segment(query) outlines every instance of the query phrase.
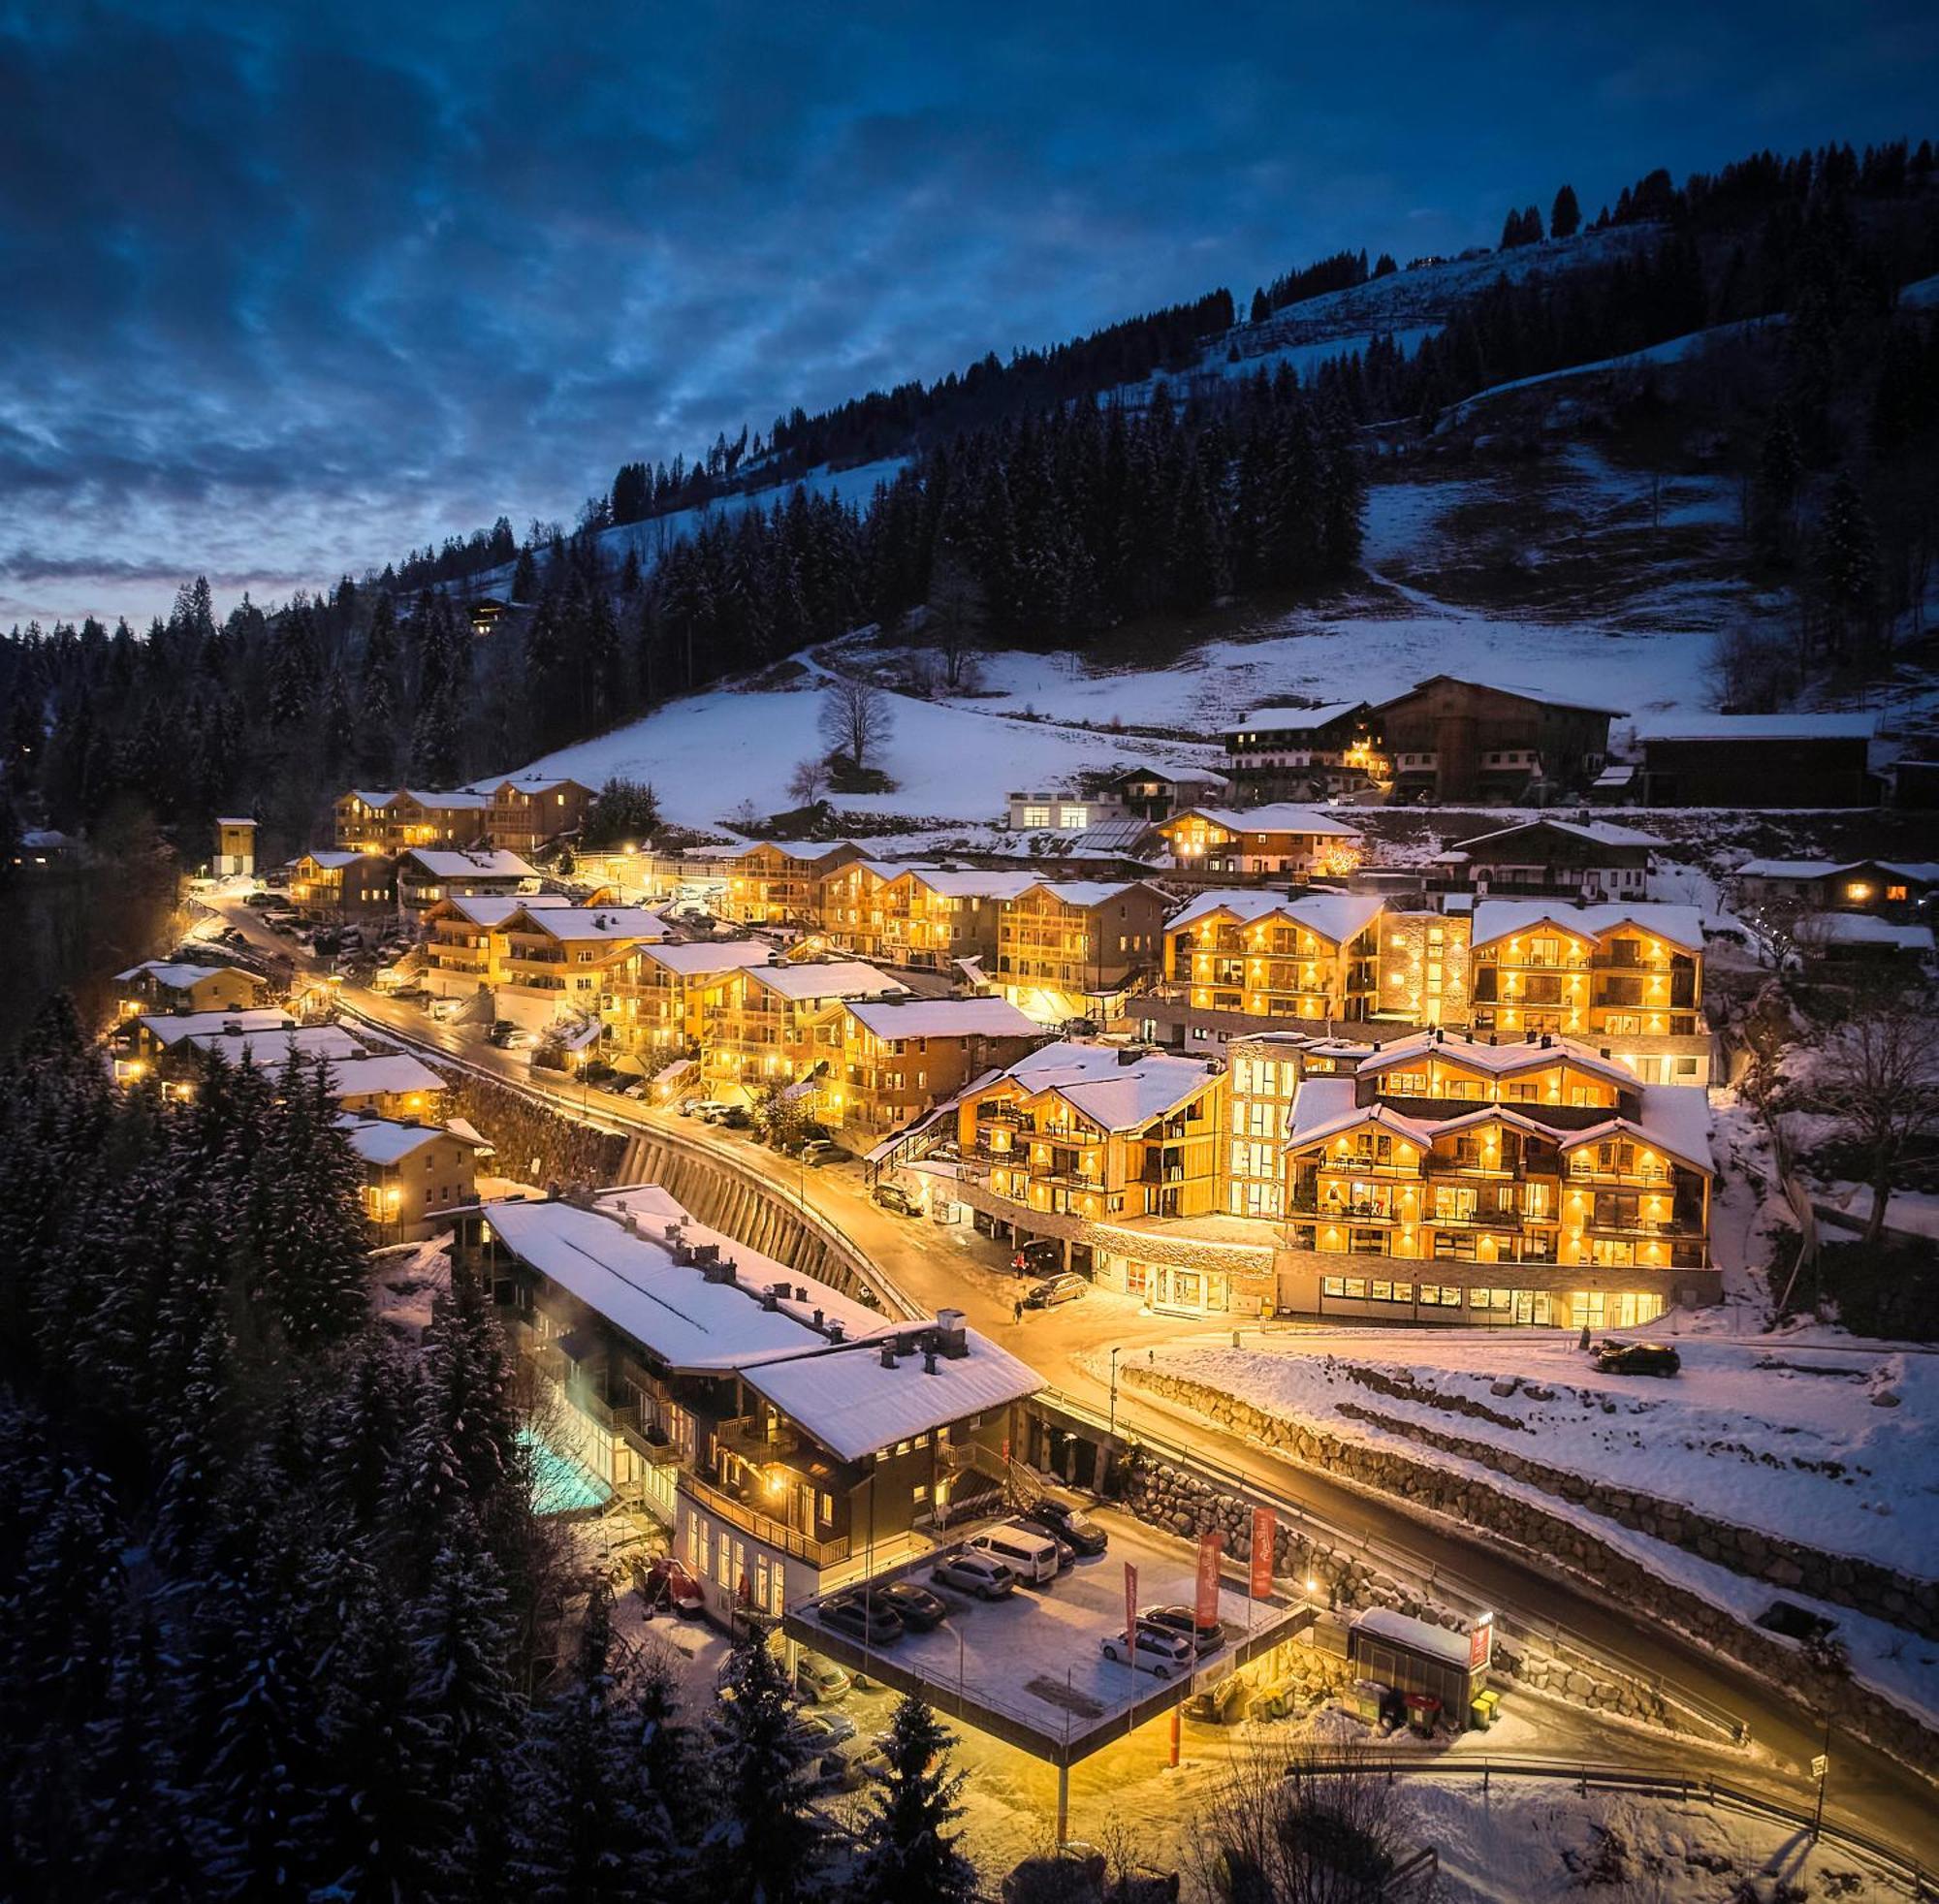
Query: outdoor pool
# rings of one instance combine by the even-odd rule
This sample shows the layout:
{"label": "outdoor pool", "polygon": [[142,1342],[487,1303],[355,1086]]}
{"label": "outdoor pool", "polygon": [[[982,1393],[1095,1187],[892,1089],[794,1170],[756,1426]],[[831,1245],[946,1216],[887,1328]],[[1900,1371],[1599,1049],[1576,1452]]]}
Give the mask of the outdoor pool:
{"label": "outdoor pool", "polygon": [[592,1510],[604,1507],[611,1498],[611,1487],[574,1459],[552,1446],[527,1427],[520,1431],[521,1442],[531,1451],[533,1476],[532,1490],[534,1508],[541,1515]]}

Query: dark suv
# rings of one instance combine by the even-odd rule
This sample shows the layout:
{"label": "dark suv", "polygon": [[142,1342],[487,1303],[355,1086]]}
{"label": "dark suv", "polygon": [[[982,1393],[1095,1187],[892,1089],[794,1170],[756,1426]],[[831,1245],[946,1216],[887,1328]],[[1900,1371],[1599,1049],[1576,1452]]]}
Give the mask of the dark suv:
{"label": "dark suv", "polygon": [[1596,1353],[1596,1372],[1671,1378],[1680,1373],[1680,1355],[1674,1348],[1663,1344],[1604,1341]]}
{"label": "dark suv", "polygon": [[1063,1245],[1055,1239],[1038,1239],[1022,1244],[1013,1254],[1010,1265],[1013,1273],[1040,1277],[1052,1276],[1065,1268]]}

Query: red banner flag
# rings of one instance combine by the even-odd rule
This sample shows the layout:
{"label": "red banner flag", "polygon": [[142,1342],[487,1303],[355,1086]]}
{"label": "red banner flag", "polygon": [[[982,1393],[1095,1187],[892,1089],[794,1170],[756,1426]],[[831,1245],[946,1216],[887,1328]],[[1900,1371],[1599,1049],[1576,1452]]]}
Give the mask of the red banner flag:
{"label": "red banner flag", "polygon": [[1201,1535],[1198,1553],[1195,1614],[1199,1626],[1206,1627],[1217,1624],[1220,1619],[1220,1555],[1223,1544],[1223,1535],[1215,1531]]}
{"label": "red banner flag", "polygon": [[1275,1510],[1269,1507],[1255,1507],[1252,1519],[1250,1592],[1254,1599],[1265,1599],[1271,1597],[1277,1531]]}
{"label": "red banner flag", "polygon": [[1138,1573],[1136,1566],[1128,1561],[1124,1564],[1126,1637],[1128,1654],[1134,1670],[1136,1666],[1137,1596]]}

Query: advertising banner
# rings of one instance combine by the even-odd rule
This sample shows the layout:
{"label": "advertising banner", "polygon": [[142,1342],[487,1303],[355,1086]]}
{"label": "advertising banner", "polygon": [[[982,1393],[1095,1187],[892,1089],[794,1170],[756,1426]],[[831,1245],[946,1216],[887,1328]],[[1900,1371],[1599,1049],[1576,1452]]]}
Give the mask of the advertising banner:
{"label": "advertising banner", "polygon": [[1223,1544],[1223,1535],[1215,1531],[1206,1533],[1200,1539],[1197,1569],[1195,1616],[1201,1627],[1215,1624],[1219,1621],[1220,1555]]}
{"label": "advertising banner", "polygon": [[1273,1566],[1276,1541],[1276,1511],[1270,1507],[1255,1507],[1252,1519],[1250,1592],[1255,1599],[1270,1598],[1272,1590]]}

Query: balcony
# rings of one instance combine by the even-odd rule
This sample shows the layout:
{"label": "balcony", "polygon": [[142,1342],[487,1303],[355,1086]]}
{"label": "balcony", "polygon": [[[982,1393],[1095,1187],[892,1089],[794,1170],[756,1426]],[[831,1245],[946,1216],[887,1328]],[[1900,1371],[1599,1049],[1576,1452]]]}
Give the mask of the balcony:
{"label": "balcony", "polygon": [[1674,1172],[1664,1166],[1634,1166],[1627,1170],[1604,1170],[1578,1163],[1572,1164],[1567,1180],[1572,1183],[1597,1183],[1627,1186],[1667,1187],[1674,1181]]}
{"label": "balcony", "polygon": [[679,1483],[681,1491],[709,1512],[770,1546],[821,1569],[846,1562],[851,1544],[846,1535],[824,1539],[815,1539],[754,1509],[737,1498],[691,1476],[683,1474]]}
{"label": "balcony", "polygon": [[613,1410],[616,1429],[626,1445],[652,1466],[677,1465],[683,1456],[680,1447],[669,1440],[658,1425],[644,1419],[639,1405],[635,1404]]}
{"label": "balcony", "polygon": [[713,1432],[717,1447],[750,1462],[786,1458],[798,1453],[802,1440],[794,1427],[777,1419],[774,1433],[770,1435],[767,1415],[761,1414],[737,1417],[719,1422]]}

